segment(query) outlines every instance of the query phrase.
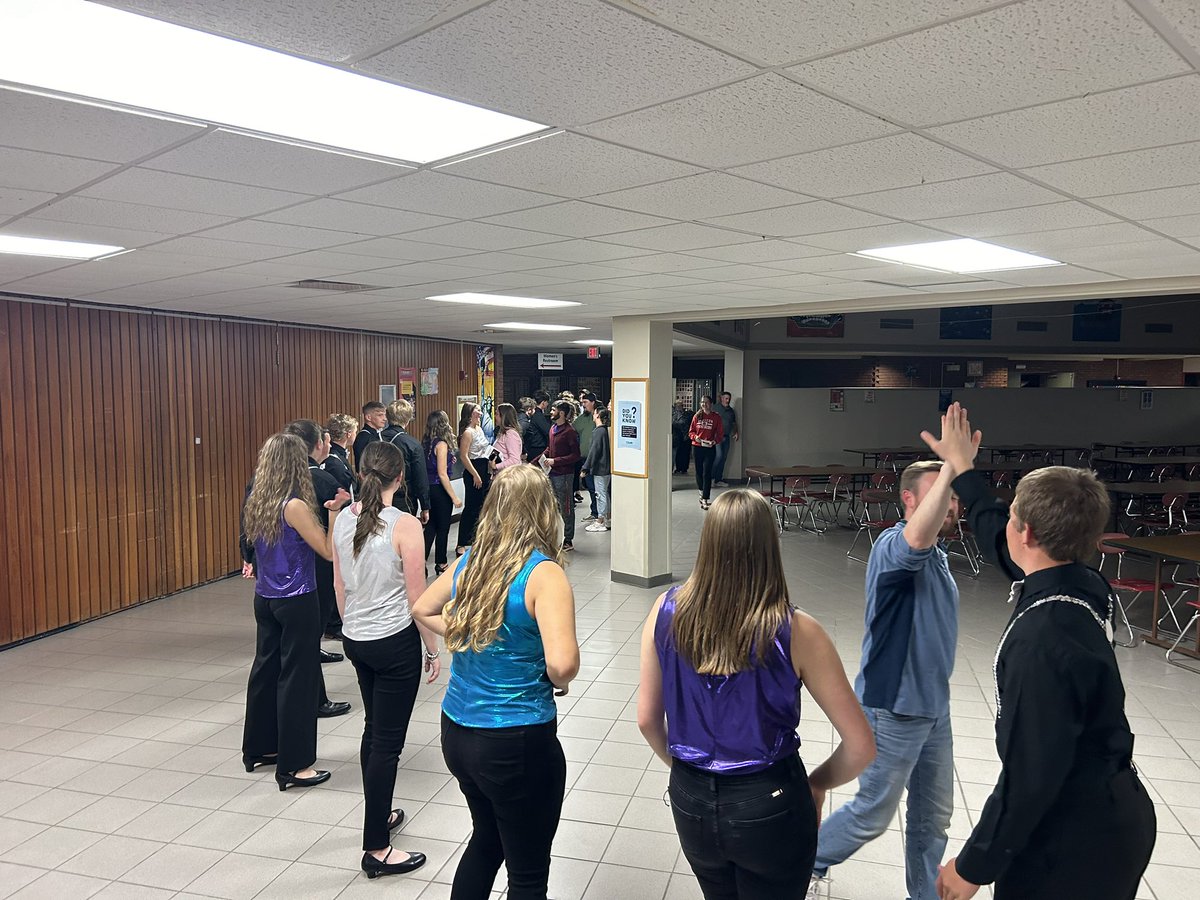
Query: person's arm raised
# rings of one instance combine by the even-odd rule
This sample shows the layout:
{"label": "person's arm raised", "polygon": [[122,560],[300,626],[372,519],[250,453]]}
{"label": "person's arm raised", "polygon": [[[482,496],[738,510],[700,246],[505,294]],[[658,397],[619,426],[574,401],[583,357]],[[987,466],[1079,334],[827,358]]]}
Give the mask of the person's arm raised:
{"label": "person's arm raised", "polygon": [[876,751],[874,737],[861,706],[850,685],[840,658],[829,636],[815,619],[800,611],[794,611],[792,616],[791,657],[796,672],[813,698],[832,723],[841,740],[834,752],[810,774],[809,781],[820,820],[823,801],[828,790],[853,780],[874,760]]}
{"label": "person's arm raised", "polygon": [[952,467],[944,465],[937,475],[936,479],[908,520],[903,531],[903,536],[908,545],[914,550],[927,550],[935,546],[950,507],[952,491],[951,483],[955,475]]}
{"label": "person's arm raised", "polygon": [[537,623],[542,639],[548,677],[560,696],[567,693],[568,685],[579,674],[580,654],[576,632],[573,590],[562,568],[554,562],[542,562],[536,566],[530,574],[526,593],[528,610]]}

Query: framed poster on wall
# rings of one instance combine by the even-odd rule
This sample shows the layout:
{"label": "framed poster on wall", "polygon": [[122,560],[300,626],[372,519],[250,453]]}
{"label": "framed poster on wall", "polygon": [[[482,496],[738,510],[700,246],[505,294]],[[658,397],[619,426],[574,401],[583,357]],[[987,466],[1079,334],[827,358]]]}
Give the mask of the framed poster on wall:
{"label": "framed poster on wall", "polygon": [[641,478],[648,478],[648,444],[646,437],[648,406],[648,379],[612,379],[612,471],[614,475]]}

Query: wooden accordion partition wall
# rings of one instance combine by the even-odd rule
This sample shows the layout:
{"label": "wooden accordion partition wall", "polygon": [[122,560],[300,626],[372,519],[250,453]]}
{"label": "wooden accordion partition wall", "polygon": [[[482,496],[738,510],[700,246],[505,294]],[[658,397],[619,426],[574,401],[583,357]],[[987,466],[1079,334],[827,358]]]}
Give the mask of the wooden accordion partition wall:
{"label": "wooden accordion partition wall", "polygon": [[[361,403],[377,397],[379,384],[396,384],[398,366],[439,368],[439,394],[417,397],[413,429],[419,437],[427,413],[440,407],[453,414],[456,395],[478,394],[475,345],[396,336],[92,307],[76,303],[34,302],[0,298],[0,535],[0,647],[218,578],[240,568],[237,540],[239,506],[261,442],[289,420],[304,417],[322,421],[336,411],[360,417]],[[502,385],[501,353],[496,349],[496,385]]]}

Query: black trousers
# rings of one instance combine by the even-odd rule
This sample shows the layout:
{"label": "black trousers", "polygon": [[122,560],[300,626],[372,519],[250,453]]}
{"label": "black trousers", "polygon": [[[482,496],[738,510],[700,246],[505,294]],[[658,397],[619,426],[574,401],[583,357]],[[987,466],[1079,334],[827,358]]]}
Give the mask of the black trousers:
{"label": "black trousers", "polygon": [[459,521],[457,545],[461,547],[468,547],[473,543],[476,526],[491,480],[487,459],[473,459],[472,464],[479,474],[482,483],[480,488],[474,487],[474,481],[469,472],[464,469],[463,478],[465,496],[463,512]]}
{"label": "black trousers", "polygon": [[710,447],[693,446],[696,470],[696,483],[704,499],[710,499],[716,448]]}
{"label": "black trousers", "polygon": [[322,627],[317,594],[313,592],[289,598],[266,598],[255,594],[254,609],[257,627],[256,654],[249,674],[243,744],[243,753],[250,757],[278,753],[277,772],[290,773],[310,767],[316,761],[318,692],[321,675],[317,651]]}
{"label": "black trousers", "polygon": [[1014,858],[995,886],[995,900],[1051,900],[1055,898],[1077,897],[1092,900],[1133,900],[1149,861],[1156,839],[1156,817],[1153,803],[1133,769],[1125,769],[1105,781],[1099,779],[1078,802],[1055,804],[1033,831],[1025,849]]}
{"label": "black trousers", "polygon": [[453,510],[453,504],[448,493],[440,483],[430,485],[430,513],[429,520],[424,526],[425,555],[427,560],[431,549],[436,544],[435,564],[440,565],[447,565],[447,545]]}
{"label": "black trousers", "polygon": [[363,834],[363,851],[385,849],[390,843],[388,823],[396,780],[398,758],[403,749],[422,673],[422,653],[420,636],[414,623],[387,638],[368,641],[342,640],[345,652],[355,669],[363,701],[365,718],[360,755],[365,804]]}
{"label": "black trousers", "polygon": [[323,632],[328,633],[341,626],[341,619],[337,609],[336,598],[333,581],[333,563],[317,556],[315,563],[315,572],[317,580],[317,590],[321,613],[321,621]]}
{"label": "black trousers", "polygon": [[759,773],[719,775],[706,773],[677,761],[670,771],[669,793],[672,810],[683,852],[696,876],[706,900],[802,900],[808,889],[817,846],[817,819],[806,773],[798,756],[792,756]]}
{"label": "black trousers", "polygon": [[689,467],[690,456],[692,447],[689,440],[684,432],[676,432],[674,435],[674,471],[680,473],[686,473]]}
{"label": "black trousers", "polygon": [[487,900],[501,863],[507,867],[509,900],[547,900],[551,846],[558,826],[565,789],[566,761],[556,734],[557,721],[538,725],[491,729],[463,727],[442,715],[442,750],[447,767],[457,780],[472,814],[473,831],[454,877],[451,900]]}

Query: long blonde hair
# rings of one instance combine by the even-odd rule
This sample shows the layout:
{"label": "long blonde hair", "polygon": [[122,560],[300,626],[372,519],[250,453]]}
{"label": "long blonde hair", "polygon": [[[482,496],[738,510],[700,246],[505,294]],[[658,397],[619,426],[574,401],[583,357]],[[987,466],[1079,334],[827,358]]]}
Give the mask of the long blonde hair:
{"label": "long blonde hair", "polygon": [[267,545],[279,543],[283,528],[283,506],[288,500],[297,497],[305,501],[316,517],[317,507],[312,478],[308,470],[308,448],[302,439],[294,435],[281,433],[270,436],[260,449],[251,492],[245,504],[244,517],[245,534],[251,542],[261,538]]}
{"label": "long blonde hair", "polygon": [[560,517],[548,477],[538,466],[518,465],[502,469],[492,481],[480,515],[468,561],[458,582],[455,598],[444,609],[446,647],[454,653],[464,650],[481,651],[494,641],[503,621],[510,586],[535,549],[562,565]]}
{"label": "long blonde hair", "polygon": [[758,492],[741,489],[724,492],[712,505],[702,528],[696,566],[676,594],[671,633],[678,653],[700,674],[730,674],[761,664],[779,628],[792,612],[774,517],[767,501]]}

